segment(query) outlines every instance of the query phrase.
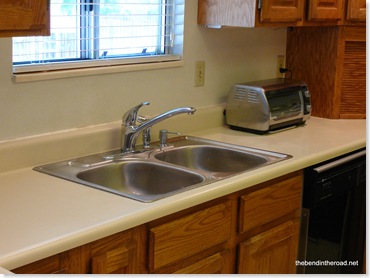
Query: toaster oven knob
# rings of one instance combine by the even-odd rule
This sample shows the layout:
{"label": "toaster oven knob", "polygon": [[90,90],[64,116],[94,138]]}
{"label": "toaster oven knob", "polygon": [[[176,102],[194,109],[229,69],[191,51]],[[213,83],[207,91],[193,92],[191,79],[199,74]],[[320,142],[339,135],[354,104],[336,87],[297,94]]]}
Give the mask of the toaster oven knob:
{"label": "toaster oven knob", "polygon": [[310,98],[311,94],[310,96],[310,91],[306,90],[305,92],[304,90],[304,95],[306,98]]}
{"label": "toaster oven knob", "polygon": [[311,105],[306,105],[306,110],[308,113],[311,112]]}

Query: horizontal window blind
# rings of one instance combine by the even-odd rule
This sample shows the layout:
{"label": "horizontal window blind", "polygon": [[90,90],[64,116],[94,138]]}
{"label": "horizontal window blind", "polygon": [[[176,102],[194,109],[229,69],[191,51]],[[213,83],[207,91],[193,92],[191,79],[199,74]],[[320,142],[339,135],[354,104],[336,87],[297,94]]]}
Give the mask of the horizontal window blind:
{"label": "horizontal window blind", "polygon": [[35,37],[25,37],[13,38],[13,73],[19,73],[90,67],[109,66],[138,63],[164,62],[181,59],[183,41],[184,19],[184,6],[185,0],[50,0],[51,24],[51,35],[46,37],[39,36]]}

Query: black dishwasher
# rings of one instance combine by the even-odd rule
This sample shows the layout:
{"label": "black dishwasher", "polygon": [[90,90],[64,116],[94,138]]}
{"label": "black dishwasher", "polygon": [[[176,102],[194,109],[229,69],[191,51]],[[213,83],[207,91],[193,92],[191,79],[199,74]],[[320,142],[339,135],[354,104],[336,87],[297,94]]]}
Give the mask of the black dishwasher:
{"label": "black dishwasher", "polygon": [[297,266],[303,267],[303,272],[309,274],[356,274],[362,273],[363,269],[365,247],[366,227],[366,148],[319,164],[306,169],[304,174],[303,211],[307,211],[307,219],[302,218],[301,239],[304,250],[299,250],[302,255],[297,262]]}

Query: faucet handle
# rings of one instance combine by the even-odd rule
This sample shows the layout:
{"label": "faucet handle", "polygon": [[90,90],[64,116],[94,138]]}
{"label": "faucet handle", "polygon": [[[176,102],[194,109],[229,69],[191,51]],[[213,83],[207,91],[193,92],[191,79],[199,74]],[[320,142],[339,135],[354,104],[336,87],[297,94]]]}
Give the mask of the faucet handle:
{"label": "faucet handle", "polygon": [[[150,148],[151,135],[150,126],[142,131],[142,134],[143,148],[146,149]],[[139,115],[137,118],[137,122],[141,124],[147,122],[151,118]]]}
{"label": "faucet handle", "polygon": [[137,116],[137,114],[140,108],[144,105],[148,105],[151,103],[149,102],[143,102],[138,105],[132,108],[125,113],[122,118],[122,123],[126,125],[130,125],[132,126],[136,124]]}

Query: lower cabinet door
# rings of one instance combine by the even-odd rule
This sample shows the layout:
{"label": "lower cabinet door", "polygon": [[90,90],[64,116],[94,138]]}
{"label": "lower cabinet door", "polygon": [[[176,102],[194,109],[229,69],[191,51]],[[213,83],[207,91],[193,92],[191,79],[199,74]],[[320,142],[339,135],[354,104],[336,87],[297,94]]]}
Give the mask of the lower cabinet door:
{"label": "lower cabinet door", "polygon": [[125,246],[123,246],[93,257],[92,260],[92,274],[125,274],[134,273],[134,268],[136,261],[136,243],[132,243]]}
{"label": "lower cabinet door", "polygon": [[241,274],[281,274],[296,273],[296,267],[295,263],[297,256],[298,246],[299,220],[291,220],[246,240],[239,245],[239,250],[238,273]]}

